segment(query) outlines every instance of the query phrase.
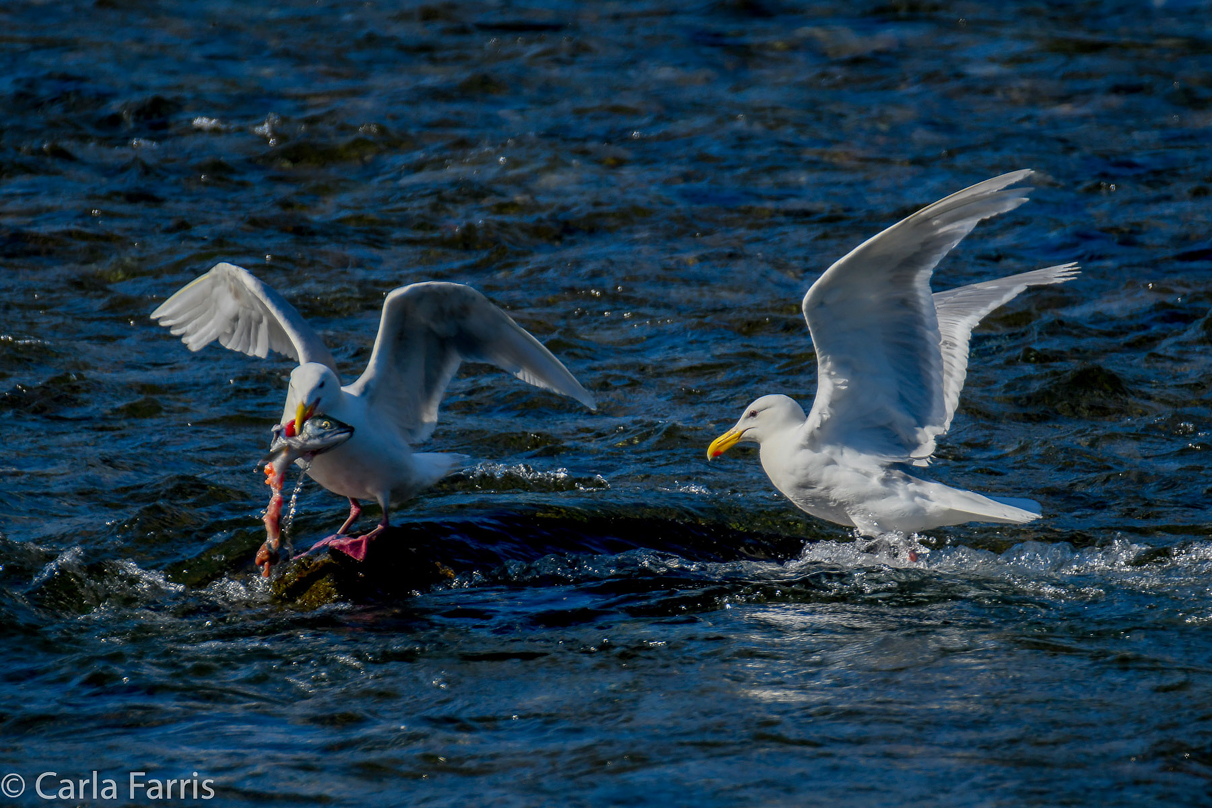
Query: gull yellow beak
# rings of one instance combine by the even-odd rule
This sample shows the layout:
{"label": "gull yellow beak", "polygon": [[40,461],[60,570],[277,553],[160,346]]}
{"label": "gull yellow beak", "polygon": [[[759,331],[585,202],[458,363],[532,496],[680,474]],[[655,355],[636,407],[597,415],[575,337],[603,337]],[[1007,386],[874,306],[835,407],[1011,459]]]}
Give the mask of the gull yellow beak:
{"label": "gull yellow beak", "polygon": [[713,459],[721,455],[740,441],[745,432],[734,427],[718,437],[709,445],[707,452],[708,460]]}
{"label": "gull yellow beak", "polygon": [[295,426],[296,434],[300,433],[307,420],[312,417],[317,406],[315,402],[309,406],[299,402],[296,413]]}

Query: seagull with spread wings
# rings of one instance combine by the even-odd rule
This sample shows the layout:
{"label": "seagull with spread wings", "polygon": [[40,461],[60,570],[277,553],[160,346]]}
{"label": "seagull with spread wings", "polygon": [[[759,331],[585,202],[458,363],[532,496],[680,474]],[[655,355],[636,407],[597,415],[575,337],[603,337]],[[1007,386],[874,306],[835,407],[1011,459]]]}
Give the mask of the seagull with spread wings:
{"label": "seagull with spread wings", "polygon": [[[350,500],[350,515],[336,535],[322,542],[362,560],[369,540],[388,528],[391,499],[407,499],[437,482],[466,457],[458,454],[415,452],[411,445],[427,440],[434,431],[442,396],[462,360],[494,364],[530,384],[569,396],[595,410],[594,398],[551,352],[478,291],[458,283],[424,282],[396,289],[387,295],[369,365],[357,380],[343,387],[332,355],[317,333],[288,301],[245,269],[222,262],[178,291],[150,315],[195,351],[216,340],[225,347],[264,359],[271,350],[300,363],[292,372],[281,422],[290,431],[301,431],[308,419],[322,413],[355,429],[349,441],[314,457],[307,473],[325,488]],[[344,536],[361,513],[360,500],[375,500],[383,511],[379,525],[364,536],[353,538]]]}
{"label": "seagull with spread wings", "polygon": [[1029,499],[991,497],[957,489],[908,473],[907,467],[927,465],[935,450],[935,442],[951,424],[966,377],[970,334],[981,319],[1031,286],[1062,283],[1079,274],[1074,262],[931,294],[930,278],[938,262],[982,220],[1014,209],[1026,201],[1026,189],[1010,188],[1033,172],[1022,170],[992,178],[933,203],[868,240],[831,266],[809,289],[801,304],[817,356],[817,393],[808,415],[795,400],[783,395],[764,395],[749,405],[735,426],[709,444],[708,458],[715,458],[739,442],[759,443],[762,467],[778,490],[805,512],[872,536],[898,531],[908,533],[965,522],[1024,523],[1040,517],[1039,504]]}

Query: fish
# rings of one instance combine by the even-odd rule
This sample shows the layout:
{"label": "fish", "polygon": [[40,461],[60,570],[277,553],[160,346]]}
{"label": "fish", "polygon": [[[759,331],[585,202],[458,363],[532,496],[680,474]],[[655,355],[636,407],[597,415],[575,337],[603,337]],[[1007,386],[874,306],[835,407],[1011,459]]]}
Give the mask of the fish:
{"label": "fish", "polygon": [[286,429],[279,423],[272,428],[273,437],[269,452],[261,458],[258,465],[276,464],[285,453],[293,456],[288,460],[280,465],[284,467],[298,458],[308,459],[348,441],[354,435],[354,428],[338,420],[326,417],[308,419],[301,432],[295,436],[292,429]]}
{"label": "fish", "polygon": [[269,578],[272,566],[281,558],[281,514],[283,503],[282,490],[286,469],[297,460],[308,462],[316,455],[340,445],[349,440],[354,435],[354,428],[336,419],[320,416],[307,420],[301,433],[295,434],[293,421],[285,425],[278,424],[271,429],[273,436],[269,452],[259,461],[258,466],[262,466],[272,494],[263,519],[268,537],[256,554],[255,563],[264,577]]}

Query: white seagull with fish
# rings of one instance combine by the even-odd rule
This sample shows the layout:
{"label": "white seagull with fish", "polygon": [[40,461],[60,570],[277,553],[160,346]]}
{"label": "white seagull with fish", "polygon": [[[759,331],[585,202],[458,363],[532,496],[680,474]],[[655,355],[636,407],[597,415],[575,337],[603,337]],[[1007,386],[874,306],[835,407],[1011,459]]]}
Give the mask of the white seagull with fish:
{"label": "white seagull with fish", "polygon": [[[594,398],[552,353],[479,292],[463,284],[426,281],[402,287],[387,294],[373,351],[364,373],[350,385],[342,386],[332,354],[312,327],[290,303],[244,268],[221,262],[170,297],[150,315],[196,352],[216,339],[222,346],[264,359],[271,350],[300,363],[292,372],[281,422],[289,434],[302,430],[308,420],[321,413],[354,428],[348,441],[314,457],[307,473],[325,488],[350,500],[350,516],[335,535],[321,542],[361,560],[365,555],[368,541],[388,528],[391,500],[406,499],[433,485],[467,457],[461,454],[414,452],[411,445],[427,440],[434,430],[443,393],[463,360],[490,363],[535,386],[571,397],[595,410]],[[344,536],[361,513],[360,500],[375,500],[383,510],[380,524],[364,536],[353,538]]]}
{"label": "white seagull with fish", "polygon": [[1026,201],[1027,189],[1009,188],[1033,173],[1022,170],[989,179],[934,203],[871,238],[831,266],[807,291],[801,305],[817,356],[817,393],[808,415],[795,400],[783,395],[765,395],[748,406],[735,426],[711,443],[707,456],[713,459],[741,441],[759,443],[761,465],[777,489],[806,513],[874,536],[895,532],[907,533],[967,522],[1024,523],[1040,517],[1040,505],[1029,499],[991,497],[955,488],[908,473],[908,467],[926,465],[934,453],[936,439],[949,430],[966,377],[970,334],[983,317],[1031,286],[1062,283],[1079,274],[1074,262],[931,294],[930,280],[937,263],[982,220],[1014,209]]}

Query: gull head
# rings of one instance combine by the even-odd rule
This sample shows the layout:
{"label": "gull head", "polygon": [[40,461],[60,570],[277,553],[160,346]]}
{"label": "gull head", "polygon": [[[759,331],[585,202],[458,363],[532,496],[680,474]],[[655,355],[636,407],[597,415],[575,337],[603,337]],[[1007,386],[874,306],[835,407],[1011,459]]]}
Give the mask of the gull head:
{"label": "gull head", "polygon": [[291,373],[290,386],[297,403],[295,423],[296,432],[301,432],[308,419],[317,414],[329,412],[339,400],[341,389],[339,380],[331,369],[321,363],[309,362],[299,366]]}
{"label": "gull head", "polygon": [[796,401],[784,395],[767,395],[756,400],[748,406],[735,426],[714,440],[707,449],[708,460],[719,456],[738,443],[745,442],[761,443],[792,428],[802,426],[806,419],[804,411]]}

